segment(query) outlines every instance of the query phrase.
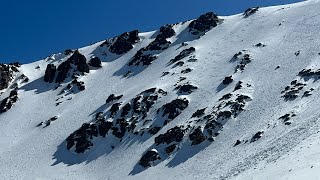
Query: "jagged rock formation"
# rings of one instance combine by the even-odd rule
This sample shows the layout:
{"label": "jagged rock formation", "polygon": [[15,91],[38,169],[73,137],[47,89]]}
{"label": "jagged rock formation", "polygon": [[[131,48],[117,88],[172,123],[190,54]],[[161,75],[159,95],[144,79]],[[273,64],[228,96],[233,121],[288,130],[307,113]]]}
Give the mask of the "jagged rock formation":
{"label": "jagged rock formation", "polygon": [[10,82],[13,80],[14,76],[15,73],[19,72],[18,67],[19,69],[20,65],[19,63],[3,64],[0,63],[0,90],[2,90],[9,87]]}
{"label": "jagged rock formation", "polygon": [[219,21],[219,20],[218,16],[214,13],[213,12],[209,12],[207,13],[202,15],[197,19],[193,21],[189,24],[189,31],[194,35],[199,35],[203,34],[208,31],[217,26]]}
{"label": "jagged rock formation", "polygon": [[169,38],[175,35],[175,31],[173,29],[173,25],[167,24],[169,25],[167,25],[160,27],[159,33],[156,37],[154,41],[153,41],[147,46],[141,49],[135,54],[133,58],[128,64],[130,66],[141,66],[139,65],[145,66],[150,65],[153,61],[157,59],[157,56],[153,53],[154,51],[163,50],[167,49],[170,45],[172,43],[166,39]]}
{"label": "jagged rock formation", "polygon": [[122,34],[118,37],[116,37],[115,41],[110,47],[110,52],[121,55],[122,54],[126,53],[132,49],[134,44],[140,41],[139,32],[138,30],[133,30],[135,31],[127,32],[126,32]]}
{"label": "jagged rock formation", "polygon": [[54,80],[56,72],[56,66],[53,64],[48,64],[45,72],[44,81],[47,82],[52,83]]}
{"label": "jagged rock formation", "polygon": [[11,91],[9,97],[6,98],[1,101],[0,108],[0,113],[3,113],[11,109],[16,102],[17,102],[18,98],[18,94],[16,90],[12,90],[14,91]]}

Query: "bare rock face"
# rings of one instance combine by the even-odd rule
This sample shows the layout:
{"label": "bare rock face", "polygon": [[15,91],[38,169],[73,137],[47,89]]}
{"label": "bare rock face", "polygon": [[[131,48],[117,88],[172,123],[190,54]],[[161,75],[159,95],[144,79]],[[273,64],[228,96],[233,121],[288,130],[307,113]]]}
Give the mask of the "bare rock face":
{"label": "bare rock face", "polygon": [[219,20],[218,16],[214,13],[213,12],[209,12],[207,13],[202,15],[197,19],[193,21],[189,24],[189,31],[194,35],[199,35],[203,34],[208,31],[217,26],[219,21]]}
{"label": "bare rock face", "polygon": [[140,32],[137,30],[133,30],[135,31],[127,32],[126,32],[122,34],[118,37],[117,37],[115,41],[110,47],[110,52],[120,55],[126,53],[132,49],[134,44],[140,41],[140,38],[138,34]]}
{"label": "bare rock face", "polygon": [[56,66],[52,64],[48,64],[46,68],[44,79],[45,83],[46,82],[52,83],[54,80],[55,75],[56,71]]}

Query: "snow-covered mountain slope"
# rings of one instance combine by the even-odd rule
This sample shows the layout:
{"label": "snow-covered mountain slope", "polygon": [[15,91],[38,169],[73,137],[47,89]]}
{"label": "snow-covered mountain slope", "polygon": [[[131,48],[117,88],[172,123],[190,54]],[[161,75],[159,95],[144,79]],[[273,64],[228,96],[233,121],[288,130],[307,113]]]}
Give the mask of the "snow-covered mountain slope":
{"label": "snow-covered mountain slope", "polygon": [[300,3],[274,7],[249,9],[243,14],[224,17],[209,13],[202,15],[197,19],[171,25],[166,25],[155,31],[143,33],[136,31],[125,33],[117,37],[75,50],[67,50],[36,62],[22,65],[14,64],[1,66],[0,85],[0,175],[1,179],[303,179],[319,179],[319,110],[320,85],[318,81],[320,74],[320,18],[319,14],[320,0],[310,0]]}

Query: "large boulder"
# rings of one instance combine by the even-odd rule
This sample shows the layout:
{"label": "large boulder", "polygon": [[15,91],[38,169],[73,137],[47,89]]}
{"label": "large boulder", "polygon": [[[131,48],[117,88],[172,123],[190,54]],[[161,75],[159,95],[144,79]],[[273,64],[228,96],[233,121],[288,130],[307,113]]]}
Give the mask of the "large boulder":
{"label": "large boulder", "polygon": [[100,59],[101,58],[95,57],[93,58],[89,61],[89,65],[95,67],[99,68],[102,67],[102,63]]}
{"label": "large boulder", "polygon": [[110,47],[110,52],[115,53],[120,55],[126,53],[132,49],[134,44],[140,41],[139,32],[138,30],[133,30],[135,31],[127,32],[126,32],[122,34],[118,37],[117,37],[115,41]]}
{"label": "large boulder", "polygon": [[194,35],[199,35],[203,34],[208,31],[217,26],[219,21],[219,20],[218,16],[214,13],[213,12],[209,12],[207,13],[202,15],[197,19],[193,21],[189,24],[189,32]]}
{"label": "large boulder", "polygon": [[45,71],[44,81],[47,82],[52,83],[54,79],[56,71],[56,66],[53,64],[48,64]]}
{"label": "large boulder", "polygon": [[146,168],[149,167],[151,167],[152,163],[153,162],[157,160],[161,159],[159,155],[157,150],[156,149],[152,149],[148,151],[141,157],[141,158],[139,162],[140,165]]}

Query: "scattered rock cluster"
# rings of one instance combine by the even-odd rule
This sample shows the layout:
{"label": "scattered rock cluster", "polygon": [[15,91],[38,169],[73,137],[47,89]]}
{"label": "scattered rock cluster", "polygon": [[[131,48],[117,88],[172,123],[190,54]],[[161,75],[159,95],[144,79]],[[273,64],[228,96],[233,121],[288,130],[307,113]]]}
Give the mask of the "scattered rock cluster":
{"label": "scattered rock cluster", "polygon": [[48,126],[54,121],[58,119],[58,118],[59,117],[56,116],[52,117],[49,119],[45,121],[39,123],[36,127],[38,127],[42,126],[44,128]]}
{"label": "scattered rock cluster", "polygon": [[168,25],[162,26],[159,31],[159,33],[156,37],[154,41],[149,44],[148,46],[141,49],[135,54],[133,58],[128,64],[130,66],[141,66],[139,65],[145,66],[150,65],[153,61],[157,59],[157,55],[155,55],[153,51],[162,50],[166,49],[170,46],[171,42],[166,39],[169,38],[175,35],[175,31],[173,29],[173,25],[169,24]]}
{"label": "scattered rock cluster", "polygon": [[279,120],[282,120],[285,125],[289,125],[293,123],[290,121],[292,117],[295,117],[297,115],[295,113],[291,112],[289,113],[288,113],[280,117],[279,116]]}
{"label": "scattered rock cluster", "polygon": [[[307,84],[299,82],[297,81],[299,80],[295,80],[290,83],[290,86],[286,86],[284,90],[280,93],[284,95],[281,96],[286,100],[294,100],[299,96],[300,92],[301,91],[302,91]],[[304,95],[302,96],[306,97],[311,95],[310,93],[315,89],[311,88],[309,91],[305,91]]]}
{"label": "scattered rock cluster", "polygon": [[238,63],[236,67],[235,68],[235,72],[239,72],[240,70],[240,72],[244,71],[244,69],[248,63],[252,62],[252,56],[251,58],[250,54],[244,52],[246,52],[245,50],[241,51],[235,54],[231,60],[230,61],[232,62],[237,61]]}
{"label": "scattered rock cluster", "polygon": [[[114,136],[120,139],[124,137],[127,133],[138,134],[139,130],[135,129],[137,124],[143,122],[151,108],[157,101],[161,96],[165,96],[167,93],[161,89],[153,88],[146,90],[139,94],[129,102],[123,105],[123,103],[114,103],[106,114],[109,119],[108,122],[103,112],[100,112],[96,114],[94,122],[90,124],[86,123],[79,129],[70,135],[67,139],[67,148],[70,150],[75,144],[75,152],[82,153],[93,145],[92,138],[100,136],[104,137],[110,132]],[[120,99],[122,95],[118,96],[110,95],[107,101],[109,103],[113,102]],[[150,134],[154,134],[160,130],[159,127],[154,127],[149,129]],[[111,122],[109,118],[114,119]]]}

